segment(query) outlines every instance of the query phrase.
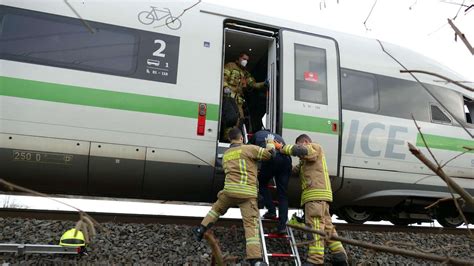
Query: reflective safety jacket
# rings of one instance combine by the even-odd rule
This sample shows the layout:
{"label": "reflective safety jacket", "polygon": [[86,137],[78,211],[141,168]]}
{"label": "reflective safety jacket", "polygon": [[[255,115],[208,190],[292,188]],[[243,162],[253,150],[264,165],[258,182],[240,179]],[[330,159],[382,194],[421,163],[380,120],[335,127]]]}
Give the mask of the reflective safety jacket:
{"label": "reflective safety jacket", "polygon": [[301,156],[299,165],[295,166],[293,170],[298,173],[301,180],[302,193],[301,198],[301,205],[303,206],[306,202],[318,200],[332,202],[332,191],[323,148],[318,144],[313,143],[306,145],[287,145],[283,146],[280,152],[289,155],[297,156],[301,154],[306,154]]}
{"label": "reflective safety jacket", "polygon": [[224,192],[230,196],[238,198],[257,198],[258,193],[257,168],[257,160],[267,160],[271,158],[271,153],[265,149],[255,145],[232,144],[230,148],[224,153],[223,160],[223,165],[225,173],[225,177]]}
{"label": "reflective safety jacket", "polygon": [[255,80],[247,70],[241,67],[235,62],[228,62],[224,67],[224,88],[229,87],[232,91],[234,99],[237,96],[243,97],[244,89],[249,88],[254,88],[259,89],[264,87],[264,82],[257,83]]}

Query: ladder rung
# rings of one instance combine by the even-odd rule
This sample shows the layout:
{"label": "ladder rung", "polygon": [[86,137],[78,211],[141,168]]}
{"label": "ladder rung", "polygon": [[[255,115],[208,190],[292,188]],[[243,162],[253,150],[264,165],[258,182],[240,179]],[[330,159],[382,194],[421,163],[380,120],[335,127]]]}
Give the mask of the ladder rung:
{"label": "ladder rung", "polygon": [[295,255],[294,254],[280,253],[269,253],[268,256],[273,257],[295,257]]}
{"label": "ladder rung", "polygon": [[265,234],[263,235],[267,238],[288,238],[290,237],[286,234],[268,233],[270,234]]}

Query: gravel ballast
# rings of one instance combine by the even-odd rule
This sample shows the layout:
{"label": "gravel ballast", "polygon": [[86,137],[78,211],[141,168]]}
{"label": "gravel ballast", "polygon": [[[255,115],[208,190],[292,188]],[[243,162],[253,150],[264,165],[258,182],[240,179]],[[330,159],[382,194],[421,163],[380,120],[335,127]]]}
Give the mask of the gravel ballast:
{"label": "gravel ballast", "polygon": [[[12,253],[0,253],[0,264],[61,264],[65,265],[78,264],[141,264],[176,265],[209,265],[211,260],[211,250],[205,240],[199,242],[195,241],[191,234],[191,226],[163,224],[125,224],[103,223],[108,232],[100,231],[88,248],[88,255],[52,255],[36,254],[16,255]],[[339,230],[339,235],[345,237],[377,244],[382,244],[392,241],[399,247],[414,250],[418,249],[474,262],[474,239],[466,235],[435,234],[417,233],[352,231]],[[0,218],[0,243],[51,244],[58,244],[62,233],[73,227],[76,223],[69,221],[62,221],[8,218]],[[374,265],[434,265],[439,263],[384,253],[375,253],[369,250],[349,245],[345,245],[351,264]],[[218,223],[212,230],[219,241],[223,253],[238,257],[235,262],[238,265],[247,265],[245,259],[245,241],[242,227],[220,227]],[[281,240],[271,239],[268,248],[270,252],[280,253],[289,251],[288,246]],[[281,259],[271,261],[270,265],[292,265]],[[305,241],[305,234],[297,232],[298,241]],[[299,248],[300,254],[304,259],[306,248]]]}

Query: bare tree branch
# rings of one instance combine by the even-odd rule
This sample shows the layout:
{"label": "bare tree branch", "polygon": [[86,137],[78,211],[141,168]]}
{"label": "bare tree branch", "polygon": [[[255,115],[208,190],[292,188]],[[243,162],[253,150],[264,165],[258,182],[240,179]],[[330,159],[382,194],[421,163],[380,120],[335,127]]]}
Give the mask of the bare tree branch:
{"label": "bare tree branch", "polygon": [[442,165],[441,164],[441,168],[444,168],[448,163],[461,156],[465,154],[466,153],[470,152],[471,151],[467,149],[467,150],[457,155],[450,159]]}
{"label": "bare tree branch", "polygon": [[473,235],[469,227],[469,223],[464,214],[461,207],[458,202],[458,200],[454,195],[452,187],[448,186],[448,189],[450,193],[452,198],[453,198],[455,206],[458,211],[459,214],[462,218],[464,222],[465,223],[470,236],[472,237]]}
{"label": "bare tree branch", "polygon": [[212,250],[213,259],[215,260],[215,264],[216,264],[219,266],[223,266],[224,264],[224,262],[221,250],[219,246],[218,242],[215,237],[211,230],[209,230],[205,232],[204,237],[206,239],[210,246]]}
{"label": "bare tree branch", "polygon": [[459,36],[472,55],[474,55],[474,49],[467,39],[465,35],[455,26],[451,19],[448,18],[448,22],[455,32],[455,41],[457,41],[457,36]]}
{"label": "bare tree branch", "polygon": [[426,250],[418,247],[418,245],[414,243],[399,242],[393,241],[387,241],[385,244],[385,245],[390,246],[404,246],[412,248],[420,252],[427,253],[432,253],[436,252],[440,250],[447,250],[455,248],[469,248],[469,246],[468,244],[456,245],[450,245],[437,248],[430,249]]}
{"label": "bare tree branch", "polygon": [[459,14],[459,13],[464,5],[465,1],[466,0],[463,0],[462,4],[460,5],[458,10],[456,14],[453,18],[453,20],[455,20]]}
{"label": "bare tree branch", "polygon": [[[442,166],[439,163],[429,147],[424,137],[424,135],[421,131],[421,129],[418,125],[413,115],[414,114],[411,114],[412,118],[419,133],[425,146],[429,152],[435,162],[436,162],[437,168],[440,171],[444,173],[443,169],[442,168],[448,163],[456,158],[469,151],[469,149],[468,149],[464,152],[456,156],[455,156],[449,160]],[[467,227],[469,233],[472,237],[472,233],[469,229],[469,223],[466,218],[456,198],[452,192],[453,188],[450,183],[446,182],[448,186],[448,189],[454,202],[456,208],[463,219],[463,220]],[[446,175],[447,178],[457,185],[453,180]],[[436,171],[433,170],[433,171],[439,175]]]}
{"label": "bare tree branch", "polygon": [[84,20],[74,7],[67,1],[69,0],[64,0],[64,1],[68,6],[75,14],[81,21],[84,25],[90,32],[94,34],[96,32],[89,24],[86,20]]}
{"label": "bare tree branch", "polygon": [[426,71],[422,70],[400,70],[400,73],[419,73],[431,75],[441,78],[447,81],[465,89],[470,91],[474,91],[474,88],[469,87],[463,84],[460,83],[462,82],[455,81],[451,79],[436,73]]}
{"label": "bare tree branch", "polygon": [[[459,117],[454,116],[450,110],[428,89],[413,73],[409,73],[417,82],[420,86],[424,88],[427,93],[436,100],[438,104],[442,106],[453,118],[464,130],[471,138],[474,138],[474,135],[462,124],[464,123],[457,118]],[[408,70],[401,62],[390,53],[386,50],[384,46],[380,40],[376,39],[379,44],[381,47],[382,51],[388,55],[389,56],[403,68],[406,70]]]}
{"label": "bare tree branch", "polygon": [[327,239],[339,241],[351,245],[359,246],[365,248],[388,253],[396,254],[418,258],[433,261],[444,262],[453,264],[458,265],[474,265],[474,262],[465,260],[449,257],[441,256],[433,254],[428,254],[416,252],[409,250],[405,250],[397,248],[382,245],[378,245],[364,242],[352,239],[345,238],[335,235],[327,235],[324,231],[318,230],[313,229],[305,226],[300,226],[291,224],[287,224],[287,226],[300,230],[320,235]]}
{"label": "bare tree branch", "polygon": [[424,137],[424,136],[421,131],[421,127],[417,124],[416,120],[413,115],[412,113],[411,116],[420,135],[424,144],[431,156],[438,166],[440,169],[441,167],[441,166],[432,152]]}
{"label": "bare tree branch", "polygon": [[0,184],[2,184],[6,187],[11,190],[16,190],[21,191],[37,196],[47,198],[51,200],[59,203],[69,207],[77,211],[80,216],[79,220],[76,224],[76,233],[78,229],[83,232],[85,237],[86,242],[88,243],[92,237],[96,235],[96,231],[94,226],[98,226],[103,230],[108,231],[98,223],[94,218],[89,215],[84,211],[76,207],[61,201],[53,198],[46,194],[42,193],[26,188],[17,185],[7,181],[3,179],[0,179]]}
{"label": "bare tree branch", "polygon": [[410,6],[409,5],[409,10],[412,10],[415,5],[416,5],[418,0],[414,0],[416,1]]}
{"label": "bare tree branch", "polygon": [[372,10],[373,12],[375,6],[377,2],[377,0],[375,0],[375,1],[367,17],[363,23],[367,32],[368,31],[370,30],[367,26],[366,24],[372,13]]}
{"label": "bare tree branch", "polygon": [[439,199],[435,202],[423,208],[425,209],[429,209],[434,207],[443,202],[454,200],[456,200],[460,198],[461,197],[458,197],[454,199],[451,197],[447,197],[445,198]]}
{"label": "bare tree branch", "polygon": [[174,17],[171,21],[167,22],[164,24],[155,26],[154,28],[158,28],[161,27],[166,26],[173,23],[184,15],[185,13],[186,12],[196,6],[202,2],[202,0],[198,0],[197,2],[187,8],[184,9],[178,16]]}
{"label": "bare tree branch", "polygon": [[426,158],[422,152],[412,144],[408,142],[408,146],[411,153],[414,155],[422,162],[440,177],[448,184],[448,186],[452,187],[455,192],[459,194],[470,206],[474,207],[474,198],[467,192],[449,177],[440,167],[433,164],[430,160]]}

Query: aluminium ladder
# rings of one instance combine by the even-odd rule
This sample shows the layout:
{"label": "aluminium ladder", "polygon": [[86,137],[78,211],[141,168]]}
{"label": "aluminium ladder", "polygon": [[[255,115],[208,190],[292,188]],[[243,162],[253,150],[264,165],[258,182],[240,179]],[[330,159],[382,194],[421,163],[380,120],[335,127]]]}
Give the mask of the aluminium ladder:
{"label": "aluminium ladder", "polygon": [[[259,227],[261,239],[263,255],[263,259],[269,266],[269,257],[280,258],[292,258],[294,262],[294,265],[299,266],[301,265],[301,263],[293,232],[292,227],[286,227],[286,234],[269,233],[265,233],[263,226],[262,219],[259,215]],[[267,249],[266,243],[266,239],[284,239],[284,241],[288,241],[289,246],[290,244],[291,253],[269,253]]]}
{"label": "aluminium ladder", "polygon": [[[265,262],[269,266],[269,258],[272,257],[277,258],[275,257],[284,258],[292,258],[294,262],[294,265],[299,266],[301,265],[301,262],[295,240],[292,228],[287,226],[286,229],[286,234],[269,233],[265,233],[263,226],[262,219],[259,214],[259,227],[262,245],[263,254],[263,258]],[[284,239],[284,241],[288,241],[290,247],[291,253],[268,253],[266,243],[266,239]],[[276,183],[273,177],[273,185],[269,184],[267,187],[270,189],[275,190],[276,188]],[[279,201],[273,201],[274,204],[278,206]]]}

